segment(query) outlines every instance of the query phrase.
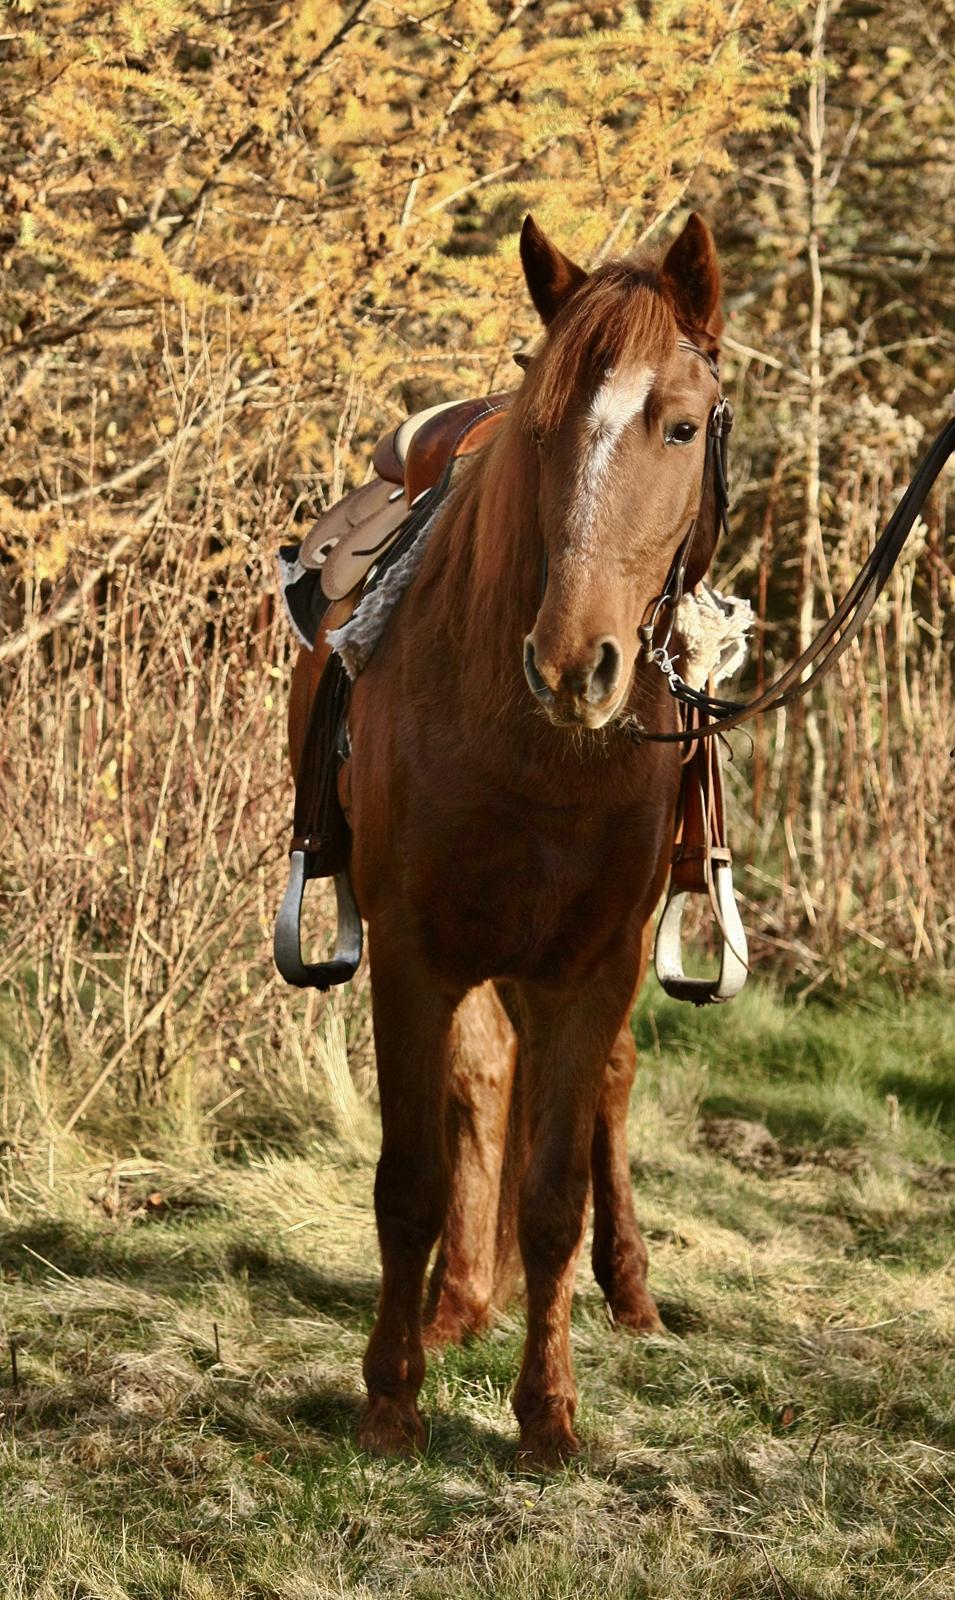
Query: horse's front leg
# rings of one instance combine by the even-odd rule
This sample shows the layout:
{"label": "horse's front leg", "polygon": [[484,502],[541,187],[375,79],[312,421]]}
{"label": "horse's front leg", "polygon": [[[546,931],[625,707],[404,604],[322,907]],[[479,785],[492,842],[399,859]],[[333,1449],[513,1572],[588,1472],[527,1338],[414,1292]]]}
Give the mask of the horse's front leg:
{"label": "horse's front leg", "polygon": [[445,1135],[445,1109],[449,1035],[458,995],[448,996],[436,985],[416,953],[379,920],[370,922],[369,939],[374,1025],[382,1125],[382,1146],[375,1184],[375,1208],[383,1269],[378,1313],[363,1363],[369,1403],[358,1433],[360,1445],[379,1454],[403,1453],[425,1445],[425,1428],[416,1403],[426,1368],[421,1329],[423,1283],[429,1255],[443,1224],[448,1200],[449,1172]]}
{"label": "horse's front leg", "polygon": [[550,1467],[566,1459],[580,1447],[572,1426],[577,1398],[570,1353],[570,1317],[576,1265],[584,1228],[595,1117],[607,1057],[626,1011],[634,983],[631,975],[602,972],[569,994],[522,984],[520,991],[520,1043],[525,1080],[529,1158],[520,1193],[518,1231],[527,1284],[527,1336],[522,1367],[513,1398],[514,1409],[521,1426],[521,1449],[538,1465]]}
{"label": "horse's front leg", "polygon": [[596,1280],[603,1291],[616,1323],[637,1332],[665,1332],[656,1304],[646,1287],[648,1255],[634,1209],[627,1137],[627,1127],[631,1090],[636,1070],[637,1053],[628,1017],[646,975],[653,935],[653,923],[648,923],[643,933],[640,965],[635,993],[610,1052],[603,1074],[597,1108],[591,1155],[594,1214],[592,1264]]}

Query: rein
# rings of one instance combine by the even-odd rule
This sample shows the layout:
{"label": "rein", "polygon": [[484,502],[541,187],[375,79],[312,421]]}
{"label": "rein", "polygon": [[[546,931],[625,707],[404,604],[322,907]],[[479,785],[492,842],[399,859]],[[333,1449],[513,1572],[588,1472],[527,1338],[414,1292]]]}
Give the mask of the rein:
{"label": "rein", "polygon": [[[644,662],[661,670],[671,694],[681,705],[697,713],[694,726],[667,733],[643,731],[628,725],[620,729],[633,742],[682,742],[715,737],[755,716],[785,707],[800,697],[839,660],[861,629],[896,564],[907,537],[946,462],[955,452],[955,415],[946,422],[919,463],[907,489],[847,593],[806,650],[760,694],[747,701],[726,700],[689,687],[679,673],[669,652],[677,607],[683,595],[686,570],[699,522],[699,512],[674,558],[663,593],[654,601],[648,622],[640,629]],[[701,506],[708,480],[712,477],[719,524],[728,533],[727,443],[733,415],[729,402],[720,393],[708,419]],[[719,383],[718,365],[707,353],[683,339],[679,345],[704,360]],[[666,617],[666,630],[661,643],[656,641],[658,627]]]}

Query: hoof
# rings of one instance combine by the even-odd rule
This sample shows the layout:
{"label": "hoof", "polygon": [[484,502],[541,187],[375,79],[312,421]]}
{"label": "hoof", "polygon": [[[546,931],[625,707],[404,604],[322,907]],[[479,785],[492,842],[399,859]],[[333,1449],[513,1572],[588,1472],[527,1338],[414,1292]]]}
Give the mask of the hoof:
{"label": "hoof", "polygon": [[554,1471],[567,1464],[580,1451],[581,1446],[572,1426],[574,1404],[565,1400],[551,1399],[522,1420],[518,1458],[520,1464],[537,1470]]}
{"label": "hoof", "polygon": [[651,1296],[646,1293],[634,1296],[629,1296],[617,1303],[608,1300],[607,1304],[614,1324],[636,1335],[666,1334],[667,1329]]}
{"label": "hoof", "polygon": [[459,1319],[447,1318],[436,1318],[425,1325],[422,1331],[422,1341],[424,1349],[429,1352],[436,1352],[450,1346],[463,1344],[469,1330]]}
{"label": "hoof", "polygon": [[380,1456],[408,1456],[425,1451],[426,1433],[424,1423],[416,1404],[385,1399],[369,1400],[367,1409],[358,1429],[358,1442],[360,1447],[372,1454]]}
{"label": "hoof", "polygon": [[534,1471],[549,1472],[557,1471],[574,1458],[581,1450],[581,1444],[572,1428],[552,1425],[545,1428],[532,1426],[522,1430],[517,1460],[521,1466]]}

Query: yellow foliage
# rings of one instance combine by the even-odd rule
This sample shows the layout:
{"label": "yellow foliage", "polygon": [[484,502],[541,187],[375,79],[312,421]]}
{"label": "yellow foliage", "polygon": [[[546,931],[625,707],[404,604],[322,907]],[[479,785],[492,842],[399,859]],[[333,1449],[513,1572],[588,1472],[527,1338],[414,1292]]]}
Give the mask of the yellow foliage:
{"label": "yellow foliage", "polygon": [[[778,114],[799,63],[784,42],[792,11],[782,0],[602,6],[600,26],[573,0],[526,8],[457,0],[437,11],[403,0],[357,7],[307,0],[210,17],[194,0],[143,0],[79,12],[75,0],[53,0],[39,32],[22,9],[9,25],[21,28],[7,73],[25,148],[10,184],[18,214],[12,321],[39,305],[55,346],[59,329],[88,328],[90,347],[107,370],[126,372],[102,471],[136,468],[179,409],[163,397],[188,385],[186,341],[201,339],[208,369],[282,374],[266,412],[271,420],[290,394],[309,393],[307,427],[282,428],[283,479],[335,469],[360,478],[366,440],[410,404],[487,386],[534,324],[520,293],[514,246],[521,215],[533,206],[570,252],[592,261],[611,239],[624,250],[728,162],[727,137],[738,129],[766,127]],[[35,421],[46,410],[62,488],[84,485],[91,466],[82,426],[65,430],[51,419],[65,392],[47,370],[32,394]],[[230,457],[243,472],[255,461],[264,411],[258,406],[230,414]],[[363,414],[334,451],[316,441],[334,434],[354,375],[364,383]],[[193,419],[197,444],[221,425],[221,408],[210,404]],[[82,372],[76,369],[75,401],[84,406]]]}
{"label": "yellow foliage", "polygon": [[70,552],[70,541],[67,531],[60,525],[51,537],[36,549],[33,575],[36,581],[41,582],[58,578],[67,564]]}

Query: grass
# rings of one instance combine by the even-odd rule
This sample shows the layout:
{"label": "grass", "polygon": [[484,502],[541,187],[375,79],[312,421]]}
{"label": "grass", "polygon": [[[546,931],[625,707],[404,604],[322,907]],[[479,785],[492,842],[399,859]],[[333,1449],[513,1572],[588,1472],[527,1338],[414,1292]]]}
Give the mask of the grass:
{"label": "grass", "polygon": [[507,1315],[487,1338],[431,1362],[424,1399],[432,1430],[427,1454],[410,1464],[372,1461],[354,1447],[362,1350],[373,1315],[378,1267],[370,1203],[374,1129],[342,1141],[316,1129],[310,1146],[219,1161],[198,1144],[161,1163],[128,1155],[107,1165],[76,1150],[40,1175],[7,1150],[0,1255],[4,1336],[17,1344],[18,1386],[0,1349],[0,1594],[33,1600],[312,1599],[327,1596],[413,1596],[417,1600],[658,1600],[855,1597],[949,1600],[955,1590],[955,1229],[955,1050],[945,998],[870,991],[847,1003],[817,999],[800,1008],[755,985],[726,1011],[694,1013],[649,994],[635,1020],[643,1061],[632,1121],[633,1176],[669,1337],[637,1342],[609,1327],[588,1268],[581,1267],[573,1330],[585,1455],[562,1475],[532,1479],[517,1469],[508,1397],[520,1356],[522,1316]]}

